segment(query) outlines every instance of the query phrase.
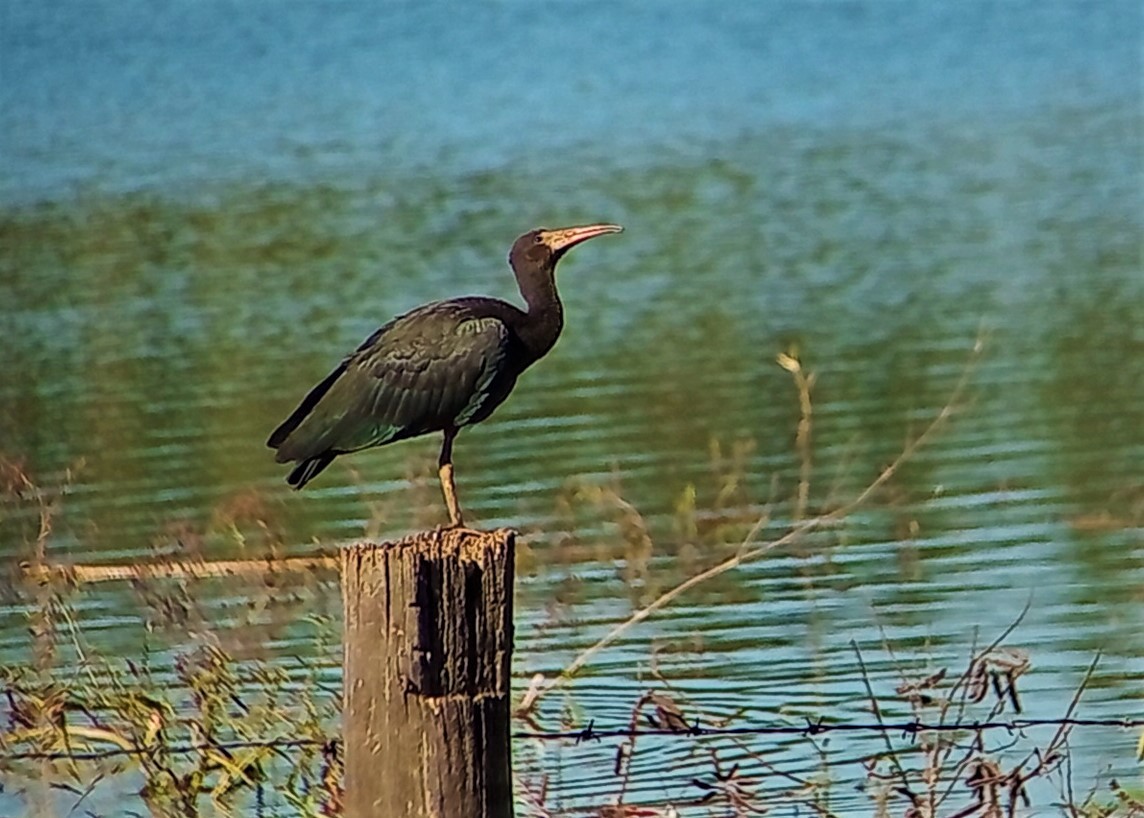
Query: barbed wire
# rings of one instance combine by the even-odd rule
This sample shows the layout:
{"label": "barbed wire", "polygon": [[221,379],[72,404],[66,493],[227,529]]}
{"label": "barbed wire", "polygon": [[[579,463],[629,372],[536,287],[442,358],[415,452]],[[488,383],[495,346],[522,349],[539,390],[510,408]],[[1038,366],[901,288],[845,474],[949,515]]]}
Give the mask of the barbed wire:
{"label": "barbed wire", "polygon": [[[779,725],[728,727],[705,727],[699,724],[682,727],[624,727],[597,729],[593,720],[584,728],[559,731],[513,731],[512,738],[525,740],[589,742],[608,739],[653,736],[684,738],[704,738],[726,736],[816,736],[834,733],[862,733],[897,734],[903,738],[911,738],[923,733],[977,733],[991,731],[1004,731],[1010,735],[1040,727],[1099,727],[1123,729],[1144,728],[1144,718],[1078,718],[1022,719],[933,724],[915,720],[879,723],[831,723],[808,719],[804,725]],[[194,743],[174,746],[120,747],[87,751],[27,751],[10,753],[0,752],[0,762],[25,761],[97,761],[126,756],[186,755],[206,751],[235,751],[251,749],[290,749],[319,748],[325,753],[338,754],[342,743],[340,739],[299,738],[291,739],[276,739]]]}
{"label": "barbed wire", "polygon": [[793,735],[806,737],[832,733],[859,732],[882,733],[897,733],[904,737],[931,732],[978,732],[1003,730],[1011,734],[1038,727],[1110,727],[1128,729],[1144,726],[1144,719],[1121,718],[1117,719],[1082,719],[1078,718],[1026,719],[1002,721],[981,721],[931,724],[917,720],[875,723],[832,723],[808,719],[804,725],[783,725],[724,727],[704,727],[700,724],[670,727],[632,727],[596,729],[592,721],[583,729],[551,732],[539,731],[518,731],[513,733],[514,738],[544,740],[573,740],[580,742],[613,738],[628,738],[647,735],[693,737],[769,735]]}

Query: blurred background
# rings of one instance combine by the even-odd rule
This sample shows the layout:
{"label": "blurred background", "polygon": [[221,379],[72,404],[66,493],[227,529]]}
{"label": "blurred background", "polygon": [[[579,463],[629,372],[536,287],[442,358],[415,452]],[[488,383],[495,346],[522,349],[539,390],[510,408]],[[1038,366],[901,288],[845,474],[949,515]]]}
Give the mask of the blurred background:
{"label": "blurred background", "polygon": [[[1094,717],[1139,717],[1144,696],[1144,204],[1141,48],[1144,14],[1138,2],[465,3],[5,2],[0,5],[0,453],[43,486],[67,484],[47,547],[54,562],[127,563],[188,549],[215,558],[309,552],[367,535],[389,537],[444,520],[435,480],[436,436],[340,460],[303,493],[290,493],[264,439],[311,385],[388,317],[428,300],[472,293],[518,298],[505,258],[512,239],[529,228],[613,220],[627,232],[577,249],[558,271],[567,320],[563,338],[489,421],[462,434],[455,453],[461,496],[472,522],[524,531],[517,605],[517,676],[555,673],[615,624],[680,580],[734,553],[750,525],[767,512],[773,537],[795,516],[833,509],[859,492],[945,404],[980,342],[984,348],[949,425],[864,508],[827,534],[721,577],[627,634],[539,711],[544,724],[625,724],[642,690],[665,687],[698,714],[764,723],[824,715],[843,721],[870,717],[850,640],[863,647],[871,674],[900,682],[882,637],[896,647],[896,663],[932,671],[996,636],[1030,606],[1011,639],[1034,663],[1023,689],[1029,713],[1061,716],[1096,651],[1104,652],[1083,710]],[[242,609],[225,587],[202,584],[189,593],[219,629],[264,626],[248,654],[267,662],[316,661],[337,686],[338,646],[314,647],[312,617]],[[115,583],[88,591],[78,603],[87,640],[103,654],[164,656],[199,636],[176,627],[157,632],[133,589]],[[518,752],[518,774],[545,776],[556,809],[590,809],[612,775],[612,746]],[[1100,727],[1073,736],[1076,786],[1139,775],[1131,732]],[[637,760],[656,769],[628,798],[653,804],[690,798],[695,759],[668,741]],[[11,501],[0,514],[0,561],[26,560],[37,510]],[[794,445],[800,398],[778,352],[815,374],[810,460]],[[0,663],[30,661],[23,608],[0,609]],[[794,740],[769,744],[770,761],[813,769]],[[868,814],[869,799],[856,789],[832,803],[836,813]],[[805,509],[792,502],[808,461],[812,475]],[[834,774],[843,783],[863,778],[853,763]]]}

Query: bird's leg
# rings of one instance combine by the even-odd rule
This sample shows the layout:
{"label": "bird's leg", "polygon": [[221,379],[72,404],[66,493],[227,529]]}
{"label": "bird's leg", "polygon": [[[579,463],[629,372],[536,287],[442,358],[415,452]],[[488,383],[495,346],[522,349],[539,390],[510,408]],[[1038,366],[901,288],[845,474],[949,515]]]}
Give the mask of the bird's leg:
{"label": "bird's leg", "polygon": [[452,527],[463,527],[464,523],[459,503],[457,497],[452,460],[452,450],[453,442],[458,430],[451,428],[444,431],[444,439],[439,460],[439,476]]}

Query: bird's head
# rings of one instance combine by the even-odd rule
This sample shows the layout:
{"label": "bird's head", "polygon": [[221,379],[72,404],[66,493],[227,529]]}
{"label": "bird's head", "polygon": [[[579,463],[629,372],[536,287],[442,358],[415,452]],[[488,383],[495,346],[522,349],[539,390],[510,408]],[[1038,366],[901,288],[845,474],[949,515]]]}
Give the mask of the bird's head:
{"label": "bird's head", "polygon": [[524,234],[515,241],[509,255],[509,262],[513,269],[519,271],[530,269],[552,269],[565,252],[581,242],[604,234],[621,232],[623,227],[613,224],[602,223],[596,224],[556,229],[537,228]]}

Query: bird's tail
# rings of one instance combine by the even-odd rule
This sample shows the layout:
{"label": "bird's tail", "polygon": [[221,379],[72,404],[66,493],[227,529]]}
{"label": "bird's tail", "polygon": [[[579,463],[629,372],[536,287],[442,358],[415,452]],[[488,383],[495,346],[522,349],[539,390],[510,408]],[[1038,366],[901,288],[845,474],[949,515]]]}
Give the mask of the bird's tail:
{"label": "bird's tail", "polygon": [[337,455],[332,452],[325,452],[316,456],[301,461],[290,473],[287,478],[287,483],[295,489],[301,489],[314,477],[327,467]]}
{"label": "bird's tail", "polygon": [[[303,422],[344,371],[346,366],[344,362],[332,372],[311,390],[287,419],[274,430],[267,441],[267,446],[274,449],[280,449],[291,435]],[[294,459],[289,456],[285,459]]]}

